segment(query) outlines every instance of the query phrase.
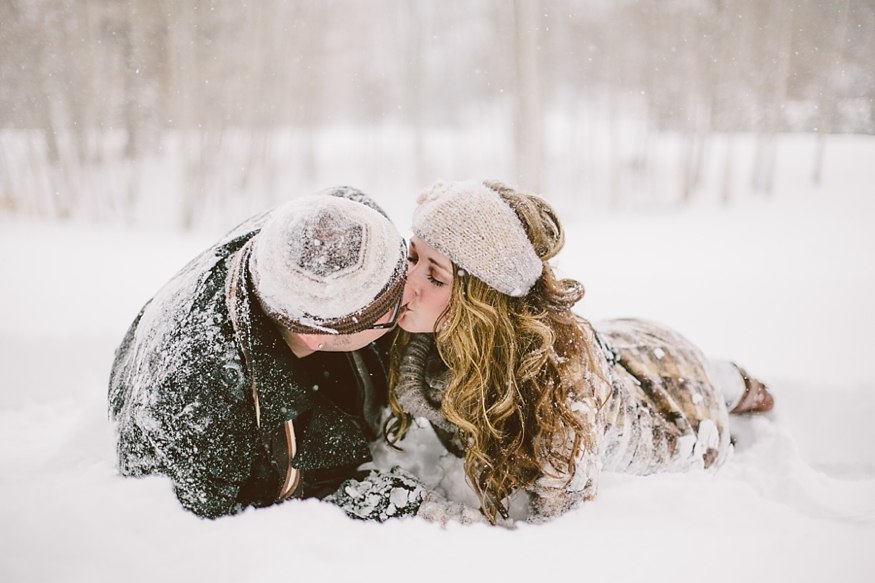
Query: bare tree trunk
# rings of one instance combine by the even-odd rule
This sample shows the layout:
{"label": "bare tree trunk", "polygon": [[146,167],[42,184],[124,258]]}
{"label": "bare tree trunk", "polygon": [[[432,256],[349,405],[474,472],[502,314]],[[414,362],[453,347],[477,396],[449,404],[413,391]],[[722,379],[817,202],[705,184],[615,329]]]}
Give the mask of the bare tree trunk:
{"label": "bare tree trunk", "polygon": [[732,197],[732,180],[734,168],[734,138],[731,134],[727,134],[726,143],[726,147],[721,184],[720,186],[722,203],[727,206],[730,202]]}
{"label": "bare tree trunk", "polygon": [[414,147],[414,177],[417,184],[421,184],[426,180],[427,172],[427,164],[424,143],[424,111],[425,73],[424,69],[422,36],[423,32],[424,10],[421,2],[412,2],[407,4],[408,8],[408,39],[407,72],[408,86],[407,90],[408,108]]}
{"label": "bare tree trunk", "polygon": [[[832,131],[837,120],[836,87],[837,79],[835,79],[836,72],[834,69],[824,88],[820,106],[820,117],[812,176],[812,181],[816,186],[821,184],[824,161],[827,134]],[[845,61],[844,55],[847,38],[850,0],[843,0],[836,8],[838,12],[838,22],[836,28],[836,34],[835,57],[833,61],[837,68],[842,68]]]}
{"label": "bare tree trunk", "polygon": [[[683,101],[686,112],[683,135],[683,147],[681,151],[680,169],[681,173],[681,184],[680,201],[683,206],[691,201],[695,187],[694,170],[697,145],[696,127],[697,123],[696,116],[696,102],[699,97],[695,90],[695,86],[691,85],[684,93]],[[688,63],[688,78],[698,80],[697,74],[699,70],[698,63],[701,53],[702,38],[697,25],[697,20],[684,12],[677,18],[681,24],[680,36],[688,35],[690,39],[692,56]]]}
{"label": "bare tree trunk", "polygon": [[[264,108],[250,108],[248,112],[248,134],[246,160],[240,173],[239,187],[243,192],[252,187],[256,177],[261,173],[266,176],[267,154],[269,147],[268,127],[269,123]],[[272,19],[269,23],[266,13],[267,8],[260,2],[249,8],[246,25],[247,27],[246,44],[255,48],[255,53],[262,56],[263,61],[272,62],[274,57],[270,49],[275,40],[274,29],[277,19]],[[246,99],[250,105],[258,104],[276,93],[276,87],[268,86],[263,64],[259,63],[253,70],[253,78],[249,84]],[[273,197],[272,188],[262,188],[261,192],[268,207]]]}
{"label": "bare tree trunk", "polygon": [[608,136],[609,194],[611,206],[618,207],[621,205],[624,194],[621,183],[621,149],[617,99],[613,84],[610,84],[608,94]]}
{"label": "bare tree trunk", "polygon": [[825,131],[819,129],[816,139],[815,150],[815,154],[813,164],[812,179],[812,183],[817,186],[820,186],[822,178],[822,171],[824,162],[826,141]]}
{"label": "bare tree trunk", "polygon": [[180,219],[182,227],[187,230],[193,227],[196,216],[202,205],[205,194],[203,170],[205,150],[202,127],[198,132],[195,112],[198,102],[199,91],[197,81],[197,52],[198,44],[196,38],[198,27],[196,8],[189,1],[177,4],[168,1],[165,6],[171,12],[176,11],[175,15],[169,18],[169,43],[171,48],[167,53],[176,60],[172,68],[172,86],[178,93],[179,97],[175,102],[177,114],[176,126],[183,137],[181,141],[181,155],[185,179]]}
{"label": "bare tree trunk", "polygon": [[[317,142],[317,126],[322,116],[323,77],[319,75],[308,75],[299,88],[303,113],[299,122],[302,138],[303,150],[302,154],[304,175],[309,183],[314,182],[318,175]],[[315,70],[321,70],[327,65],[325,57],[323,31],[331,19],[330,7],[317,2],[318,4],[305,6],[307,22],[312,23],[303,30],[305,37],[298,39],[297,50],[302,50],[306,47],[306,62]]]}
{"label": "bare tree trunk", "polygon": [[682,156],[682,172],[681,203],[685,205],[692,201],[701,183],[702,170],[707,154],[708,138],[699,120],[694,120],[695,126],[687,131],[684,137],[684,146]]}
{"label": "bare tree trunk", "polygon": [[765,103],[767,120],[765,130],[758,136],[754,169],[753,184],[755,190],[765,194],[772,194],[774,186],[777,162],[777,135],[780,130],[781,117],[786,99],[792,39],[793,11],[788,11],[785,5],[780,4],[772,9],[781,11],[774,20],[779,20],[777,40],[775,49],[777,65],[774,78],[775,86],[771,94]]}
{"label": "bare tree trunk", "polygon": [[703,169],[708,153],[714,108],[716,80],[712,73],[714,68],[712,62],[715,54],[720,55],[720,46],[714,46],[715,41],[709,21],[703,16],[692,15],[685,13],[682,22],[686,24],[685,30],[690,31],[693,53],[691,64],[692,69],[690,77],[693,82],[686,96],[687,110],[687,130],[685,138],[685,154],[683,164],[682,191],[681,202],[688,205],[693,199],[701,184]]}
{"label": "bare tree trunk", "polygon": [[540,192],[542,185],[543,157],[543,116],[540,90],[539,39],[539,20],[541,13],[539,0],[514,0],[515,32],[514,52],[517,77],[515,119],[515,143],[517,182],[525,189]]}
{"label": "bare tree trunk", "polygon": [[17,211],[18,203],[13,192],[14,187],[11,175],[11,167],[12,169],[11,159],[7,153],[7,148],[6,141],[0,135],[0,213],[13,213]]}
{"label": "bare tree trunk", "polygon": [[695,141],[694,131],[688,130],[684,132],[683,141],[683,147],[681,153],[681,192],[680,201],[682,205],[688,204],[692,198],[692,192],[694,187],[692,178],[694,161]]}
{"label": "bare tree trunk", "polygon": [[62,6],[47,7],[44,17],[47,33],[40,47],[39,62],[40,85],[37,98],[40,108],[39,123],[44,137],[46,150],[49,182],[49,197],[44,206],[38,203],[37,212],[65,218],[72,214],[74,196],[69,171],[72,161],[71,156],[69,113],[69,102],[66,98],[62,60],[63,56],[68,49],[62,24],[65,17]]}
{"label": "bare tree trunk", "polygon": [[123,50],[122,60],[124,96],[123,107],[123,117],[127,140],[124,151],[125,158],[132,159],[137,157],[140,153],[140,122],[138,113],[139,103],[139,88],[140,58],[135,39],[143,25],[137,18],[137,9],[134,0],[127,0],[124,13],[124,23],[122,44]]}

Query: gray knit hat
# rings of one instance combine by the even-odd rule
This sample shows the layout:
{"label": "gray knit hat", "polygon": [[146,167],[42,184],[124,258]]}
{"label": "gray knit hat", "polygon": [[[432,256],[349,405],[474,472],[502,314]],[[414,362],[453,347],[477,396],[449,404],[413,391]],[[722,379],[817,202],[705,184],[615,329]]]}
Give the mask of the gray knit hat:
{"label": "gray knit hat", "polygon": [[481,181],[462,182],[438,182],[418,197],[418,204],[413,217],[413,230],[415,235],[451,259],[455,264],[501,293],[517,297],[525,295],[540,277],[543,265],[514,210],[492,189]]}
{"label": "gray knit hat", "polygon": [[293,332],[320,334],[349,334],[365,330],[395,305],[403,292],[406,270],[406,250],[403,239],[389,219],[365,195],[347,186],[314,195],[298,198],[275,209],[255,238],[249,264],[256,295],[266,313]]}

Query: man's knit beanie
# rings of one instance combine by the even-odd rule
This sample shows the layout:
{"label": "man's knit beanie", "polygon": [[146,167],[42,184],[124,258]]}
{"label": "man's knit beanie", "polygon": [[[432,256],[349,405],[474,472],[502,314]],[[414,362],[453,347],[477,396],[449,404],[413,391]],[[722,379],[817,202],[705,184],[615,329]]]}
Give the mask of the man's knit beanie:
{"label": "man's knit beanie", "polygon": [[518,216],[496,191],[480,181],[463,182],[439,182],[420,195],[413,219],[413,230],[415,235],[448,257],[456,265],[501,293],[516,297],[525,295],[540,277],[543,266]]}
{"label": "man's knit beanie", "polygon": [[406,272],[406,247],[398,231],[377,205],[361,192],[348,187],[341,187],[293,200],[273,210],[255,239],[249,265],[256,295],[266,313],[292,332],[316,334],[350,334],[365,330],[398,303],[403,291]]}

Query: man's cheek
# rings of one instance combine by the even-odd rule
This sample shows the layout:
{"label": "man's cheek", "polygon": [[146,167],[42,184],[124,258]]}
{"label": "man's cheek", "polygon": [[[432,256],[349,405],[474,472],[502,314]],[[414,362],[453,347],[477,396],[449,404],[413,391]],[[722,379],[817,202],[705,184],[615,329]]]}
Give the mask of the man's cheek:
{"label": "man's cheek", "polygon": [[334,346],[339,347],[344,347],[352,345],[352,338],[347,335],[339,335],[334,340]]}

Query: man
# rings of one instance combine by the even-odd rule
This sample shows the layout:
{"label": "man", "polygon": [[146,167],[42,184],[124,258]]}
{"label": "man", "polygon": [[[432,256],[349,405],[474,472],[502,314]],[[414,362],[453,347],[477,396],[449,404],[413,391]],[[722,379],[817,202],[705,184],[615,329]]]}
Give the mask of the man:
{"label": "man", "polygon": [[326,496],[370,458],[368,441],[378,436],[380,407],[385,399],[384,355],[374,342],[394,326],[401,304],[406,266],[406,248],[400,235],[379,207],[358,190],[342,187],[290,202],[267,214],[249,220],[185,266],[140,311],[117,350],[109,385],[109,415],[116,424],[119,467],[123,476],[168,475],[181,505],[202,517],[219,517],[249,506],[266,506],[294,496]]}

